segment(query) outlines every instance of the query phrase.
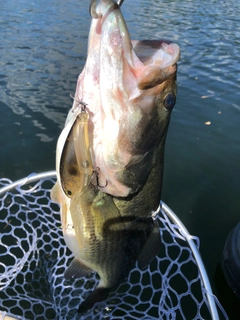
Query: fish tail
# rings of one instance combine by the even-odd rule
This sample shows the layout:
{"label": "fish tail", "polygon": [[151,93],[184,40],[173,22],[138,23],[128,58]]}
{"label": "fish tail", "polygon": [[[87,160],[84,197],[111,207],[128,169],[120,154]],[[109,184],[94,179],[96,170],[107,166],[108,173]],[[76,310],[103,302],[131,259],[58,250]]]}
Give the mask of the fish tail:
{"label": "fish tail", "polygon": [[89,296],[86,299],[86,300],[81,303],[78,309],[78,313],[85,313],[85,312],[93,307],[95,303],[103,301],[107,298],[108,294],[109,294],[110,288],[97,288],[92,292],[91,292]]}

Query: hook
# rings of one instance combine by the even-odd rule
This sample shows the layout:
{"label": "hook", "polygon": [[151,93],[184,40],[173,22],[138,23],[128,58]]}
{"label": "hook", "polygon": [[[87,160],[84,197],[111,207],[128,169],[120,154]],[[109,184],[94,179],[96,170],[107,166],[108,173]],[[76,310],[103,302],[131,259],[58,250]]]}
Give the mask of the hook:
{"label": "hook", "polygon": [[[91,0],[90,3],[89,11],[92,18],[97,19],[101,18],[102,15],[97,13],[96,10],[97,3],[96,5],[97,0]],[[117,3],[117,4],[119,7],[120,8],[124,1],[125,0],[118,0]]]}
{"label": "hook", "polygon": [[124,0],[120,0],[118,1],[117,2],[118,6],[121,7],[122,3],[123,5]]}
{"label": "hook", "polygon": [[92,18],[97,19],[101,18],[102,15],[97,13],[96,10],[96,4],[97,0],[91,0],[89,10],[90,14]]}
{"label": "hook", "polygon": [[[80,101],[75,98],[70,94],[70,97],[79,104],[78,105],[77,107],[79,107],[80,104],[81,106],[81,112],[87,112],[86,109],[87,103],[86,103],[82,101]],[[74,108],[75,110],[75,107]]]}
{"label": "hook", "polygon": [[96,185],[97,183],[96,188],[103,188],[107,186],[108,185],[108,181],[106,179],[106,184],[102,186],[102,185],[99,184],[99,173],[100,169],[99,167],[95,167],[97,168],[93,169],[93,173],[95,174],[96,178]]}

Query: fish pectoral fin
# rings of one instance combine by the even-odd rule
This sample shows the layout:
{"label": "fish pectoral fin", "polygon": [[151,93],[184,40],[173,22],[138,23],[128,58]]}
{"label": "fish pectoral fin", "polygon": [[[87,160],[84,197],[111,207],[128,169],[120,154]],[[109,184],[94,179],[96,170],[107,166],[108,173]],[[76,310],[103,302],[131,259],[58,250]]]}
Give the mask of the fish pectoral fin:
{"label": "fish pectoral fin", "polygon": [[155,221],[153,228],[142,249],[141,250],[137,260],[138,261],[138,265],[141,270],[144,270],[151,262],[156,256],[159,253],[161,240],[160,237],[160,233],[158,221]]}
{"label": "fish pectoral fin", "polygon": [[101,288],[97,288],[93,291],[90,294],[86,299],[86,300],[81,303],[78,309],[78,313],[85,313],[85,312],[93,307],[95,303],[103,301],[107,298],[108,294],[109,294],[110,288],[105,288],[99,287]]}
{"label": "fish pectoral fin", "polygon": [[70,264],[67,270],[65,271],[64,275],[65,279],[76,278],[80,278],[85,276],[93,272],[94,271],[82,263],[79,259],[75,258],[74,258]]}

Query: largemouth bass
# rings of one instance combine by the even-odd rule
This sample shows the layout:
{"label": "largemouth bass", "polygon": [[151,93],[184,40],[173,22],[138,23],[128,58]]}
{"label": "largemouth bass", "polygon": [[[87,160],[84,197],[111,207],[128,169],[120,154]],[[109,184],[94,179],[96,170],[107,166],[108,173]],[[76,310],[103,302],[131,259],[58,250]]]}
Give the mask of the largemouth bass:
{"label": "largemouth bass", "polygon": [[117,3],[113,0],[91,1],[90,11],[93,18],[89,35],[88,55],[85,66],[78,79],[73,105],[68,115],[65,126],[58,140],[56,160],[57,182],[51,193],[52,199],[60,204],[64,239],[67,245],[75,257],[65,274],[66,278],[86,276],[89,272],[96,271],[101,278],[97,287],[79,307],[79,312],[83,312],[92,307],[95,302],[104,300],[110,290],[125,279],[137,261],[140,268],[145,269],[159,251],[160,245],[159,225],[152,215],[159,207],[161,194],[164,157],[164,146],[171,113],[176,101],[176,81],[177,63],[180,53],[178,45],[166,40],[131,41],[128,30],[120,9],[121,1]]}

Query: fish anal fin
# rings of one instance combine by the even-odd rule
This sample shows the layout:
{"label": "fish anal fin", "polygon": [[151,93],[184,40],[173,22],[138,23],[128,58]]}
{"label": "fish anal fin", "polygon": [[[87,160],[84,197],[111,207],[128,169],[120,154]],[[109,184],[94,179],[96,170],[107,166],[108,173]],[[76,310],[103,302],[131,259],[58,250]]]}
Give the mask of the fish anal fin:
{"label": "fish anal fin", "polygon": [[161,242],[160,233],[158,221],[155,221],[153,228],[142,249],[141,250],[137,260],[138,260],[138,265],[141,270],[143,270],[147,267],[160,251],[160,244]]}
{"label": "fish anal fin", "polygon": [[110,288],[103,288],[99,287],[101,288],[97,288],[93,291],[90,294],[80,305],[78,309],[78,313],[85,313],[85,312],[93,307],[95,303],[103,301],[107,298],[108,294],[109,294]]}
{"label": "fish anal fin", "polygon": [[94,271],[82,263],[79,259],[75,258],[74,258],[70,264],[68,268],[65,272],[64,275],[65,279],[76,278],[80,278],[85,276]]}

